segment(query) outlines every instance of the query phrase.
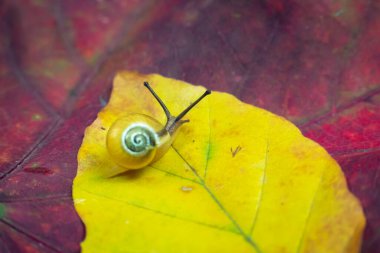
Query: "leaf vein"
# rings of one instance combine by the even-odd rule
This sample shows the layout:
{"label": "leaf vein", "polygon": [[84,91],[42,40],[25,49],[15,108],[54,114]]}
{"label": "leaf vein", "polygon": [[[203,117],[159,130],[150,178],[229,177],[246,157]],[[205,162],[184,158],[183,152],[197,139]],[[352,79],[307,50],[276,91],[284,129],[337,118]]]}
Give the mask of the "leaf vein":
{"label": "leaf vein", "polygon": [[254,215],[253,221],[250,229],[250,233],[252,236],[253,231],[257,221],[258,215],[260,210],[261,204],[263,198],[264,184],[266,179],[267,167],[268,160],[269,146],[269,142],[267,137],[266,152],[265,157],[265,161],[261,183],[260,193],[259,194],[258,203],[256,211]]}
{"label": "leaf vein", "polygon": [[181,179],[193,182],[197,184],[201,184],[201,183],[195,180],[181,176],[177,174],[164,170],[160,169],[156,167],[154,167],[150,165],[149,167],[151,167],[151,168],[161,172],[164,173],[165,173],[171,176],[177,177]]}
{"label": "leaf vein", "polygon": [[137,204],[132,202],[126,201],[120,199],[114,198],[104,195],[97,193],[92,192],[80,187],[82,191],[83,191],[95,196],[104,198],[113,201],[117,202],[121,202],[127,205],[128,205],[141,209],[152,212],[157,214],[166,216],[175,219],[195,224],[215,229],[221,231],[229,232],[231,233],[238,234],[237,232],[226,228],[194,220],[188,219],[181,217],[168,213],[163,212],[152,208]]}
{"label": "leaf vein", "polygon": [[59,249],[55,248],[54,246],[47,242],[37,237],[30,233],[26,230],[20,227],[19,227],[10,221],[6,220],[8,219],[1,218],[0,221],[1,222],[5,225],[16,231],[21,234],[27,237],[49,249],[55,252],[59,253],[63,253],[64,252]]}
{"label": "leaf vein", "polygon": [[246,242],[252,246],[255,250],[256,252],[260,253],[262,252],[259,248],[257,244],[254,242],[250,236],[246,234],[240,226],[228,211],[227,211],[219,200],[211,190],[205,183],[203,179],[200,177],[196,171],[190,164],[179,152],[174,146],[173,148],[180,157],[189,167],[195,174],[199,179],[201,182],[201,184],[206,191],[207,191],[209,195],[215,202],[221,210],[227,217],[235,227],[238,231],[240,235],[244,238]]}
{"label": "leaf vein", "polygon": [[305,223],[300,239],[297,249],[297,253],[299,253],[304,242],[307,228],[310,221],[310,219],[312,212],[314,208],[315,200],[318,193],[318,191],[321,185],[322,180],[324,176],[326,169],[327,168],[325,168],[322,173],[313,197],[310,205],[307,212],[307,215]]}
{"label": "leaf vein", "polygon": [[55,195],[39,197],[25,198],[8,198],[0,199],[0,202],[3,203],[15,203],[26,202],[43,201],[62,200],[70,200],[71,203],[72,197],[68,194],[66,195]]}
{"label": "leaf vein", "polygon": [[208,117],[209,125],[208,123],[209,128],[208,143],[207,147],[206,164],[204,172],[203,180],[205,181],[206,179],[207,174],[208,170],[208,166],[210,155],[211,137],[211,109],[210,102],[211,101],[207,100],[208,104]]}

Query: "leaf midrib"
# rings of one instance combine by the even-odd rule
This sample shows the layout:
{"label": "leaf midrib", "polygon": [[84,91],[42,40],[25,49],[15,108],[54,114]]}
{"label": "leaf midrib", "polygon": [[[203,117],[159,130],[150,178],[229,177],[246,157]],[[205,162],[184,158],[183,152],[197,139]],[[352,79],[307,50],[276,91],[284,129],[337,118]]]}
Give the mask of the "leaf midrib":
{"label": "leaf midrib", "polygon": [[[216,196],[206,184],[204,180],[201,178],[197,172],[191,165],[178,151],[173,145],[172,147],[173,149],[187,165],[198,179],[199,179],[200,183],[201,186],[206,190],[209,195],[215,202],[221,210],[232,223],[235,227],[240,235],[243,237],[246,242],[254,248],[257,253],[262,253],[257,244],[252,239],[250,236],[246,234],[237,222],[232,216],[225,208]],[[206,163],[206,167],[207,167],[209,159],[207,159]]]}

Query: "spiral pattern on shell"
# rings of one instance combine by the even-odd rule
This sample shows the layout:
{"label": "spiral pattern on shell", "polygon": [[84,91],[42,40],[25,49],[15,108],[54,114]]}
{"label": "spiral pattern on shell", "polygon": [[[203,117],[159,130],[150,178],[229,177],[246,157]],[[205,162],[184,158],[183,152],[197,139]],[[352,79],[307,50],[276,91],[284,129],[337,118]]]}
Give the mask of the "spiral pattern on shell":
{"label": "spiral pattern on shell", "polygon": [[128,152],[132,154],[137,156],[144,155],[156,146],[157,142],[157,135],[152,128],[144,124],[139,124],[135,123],[137,124],[133,124],[124,131],[122,135],[122,144],[124,149]]}

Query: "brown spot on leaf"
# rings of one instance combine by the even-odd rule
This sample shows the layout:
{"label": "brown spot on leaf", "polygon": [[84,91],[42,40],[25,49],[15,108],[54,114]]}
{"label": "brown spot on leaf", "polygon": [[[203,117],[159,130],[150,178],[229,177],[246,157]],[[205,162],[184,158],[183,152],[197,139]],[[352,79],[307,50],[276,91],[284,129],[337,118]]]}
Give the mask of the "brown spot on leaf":
{"label": "brown spot on leaf", "polygon": [[46,175],[50,175],[54,173],[52,169],[44,167],[26,167],[25,169],[24,167],[24,172],[31,173],[41,174]]}

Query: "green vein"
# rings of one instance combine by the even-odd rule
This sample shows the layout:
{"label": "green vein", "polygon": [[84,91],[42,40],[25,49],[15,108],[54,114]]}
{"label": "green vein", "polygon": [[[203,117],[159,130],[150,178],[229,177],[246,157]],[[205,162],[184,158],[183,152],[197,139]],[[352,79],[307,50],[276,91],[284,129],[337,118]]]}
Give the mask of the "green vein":
{"label": "green vein", "polygon": [[299,253],[303,244],[304,240],[305,240],[305,236],[308,225],[309,224],[312,211],[314,208],[315,200],[318,193],[318,191],[321,185],[322,180],[325,174],[326,168],[325,168],[322,173],[316,189],[315,193],[313,197],[310,205],[307,212],[307,215],[303,231],[301,235],[299,243],[297,249],[297,253]]}
{"label": "green vein", "polygon": [[160,169],[156,167],[154,167],[150,165],[149,167],[158,171],[162,172],[171,176],[177,177],[181,179],[193,182],[197,184],[201,184],[201,183],[195,180],[181,176],[177,174],[170,172],[169,172],[165,170]]}
{"label": "green vein", "polygon": [[268,160],[269,146],[269,142],[267,137],[266,152],[265,157],[265,161],[262,178],[261,182],[261,186],[259,196],[257,208],[254,216],[252,224],[250,230],[250,234],[252,235],[254,228],[256,224],[257,220],[261,205],[262,199],[263,199],[264,185],[266,179],[267,167]]}
{"label": "green vein", "polygon": [[209,125],[208,123],[209,129],[208,144],[207,148],[206,163],[206,164],[203,177],[204,181],[206,181],[206,179],[208,168],[208,164],[210,156],[211,137],[211,110],[210,101],[208,100],[207,99],[208,103],[208,113]]}
{"label": "green vein", "polygon": [[206,191],[207,191],[211,198],[212,198],[222,211],[232,223],[236,228],[241,236],[245,239],[245,241],[253,247],[256,251],[256,252],[260,253],[262,252],[259,248],[257,244],[254,242],[250,236],[246,234],[240,226],[228,211],[227,211],[219,200],[211,190],[211,189],[207,187],[204,180],[200,177],[196,171],[190,164],[178,151],[174,146],[173,148],[176,152],[181,158],[189,167],[197,177],[198,177],[201,182],[201,184]]}
{"label": "green vein", "polygon": [[113,201],[120,203],[121,202],[127,205],[131,206],[148,211],[161,215],[175,219],[207,227],[218,230],[223,232],[227,232],[231,233],[238,234],[238,233],[232,230],[218,226],[194,220],[188,219],[182,217],[176,216],[172,214],[163,212],[162,211],[151,208],[131,202],[116,198],[113,198],[109,196],[93,192],[79,186],[78,187],[83,191],[90,194],[95,196],[104,198]]}

